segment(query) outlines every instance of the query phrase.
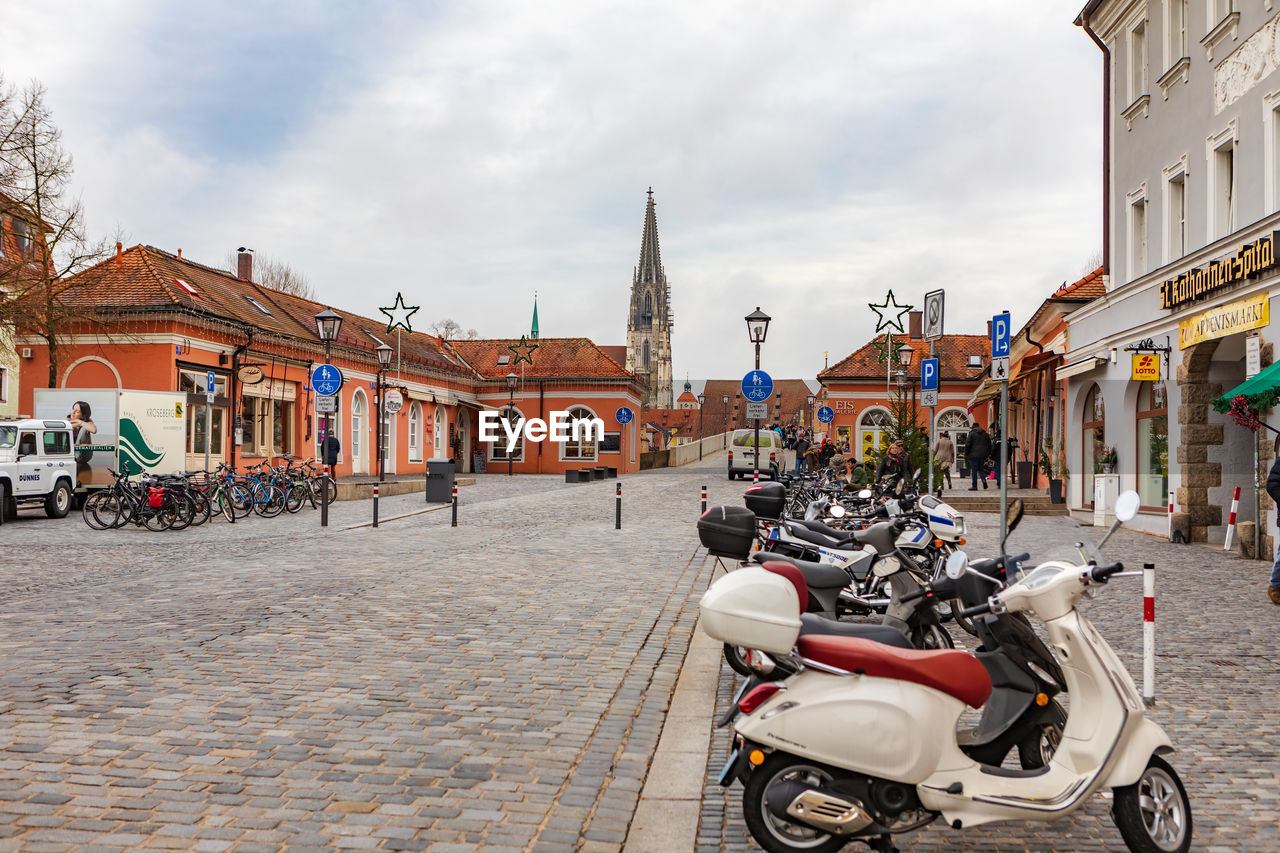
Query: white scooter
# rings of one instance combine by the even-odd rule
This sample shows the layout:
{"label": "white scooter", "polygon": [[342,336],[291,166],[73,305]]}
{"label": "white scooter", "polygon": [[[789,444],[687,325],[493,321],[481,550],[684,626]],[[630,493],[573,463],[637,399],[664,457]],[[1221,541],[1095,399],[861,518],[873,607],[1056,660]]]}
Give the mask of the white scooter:
{"label": "white scooter", "polygon": [[[1071,814],[1105,786],[1114,789],[1112,815],[1129,849],[1143,853],[1186,853],[1192,842],[1192,817],[1188,798],[1176,772],[1161,756],[1173,750],[1163,729],[1145,717],[1143,701],[1126,668],[1077,606],[1124,567],[1048,561],[971,611],[1035,613],[1043,622],[1064,674],[1072,705],[1060,743],[1048,766],[1028,771],[981,765],[957,746],[957,723],[966,706],[981,708],[991,691],[991,680],[977,660],[963,651],[907,651],[847,637],[799,637],[799,599],[791,583],[762,569],[740,569],[713,584],[701,601],[703,629],[715,639],[779,654],[797,649],[805,669],[785,683],[761,684],[739,699],[735,746],[720,782],[744,781],[744,817],[753,836],[768,852],[833,851],[856,839],[879,851],[895,850],[890,836],[923,826],[940,816],[955,830],[1001,820],[1053,820]],[[1116,502],[1117,526],[1137,514],[1138,495],[1129,491]],[[957,579],[969,570],[963,551],[948,559],[947,576]]]}

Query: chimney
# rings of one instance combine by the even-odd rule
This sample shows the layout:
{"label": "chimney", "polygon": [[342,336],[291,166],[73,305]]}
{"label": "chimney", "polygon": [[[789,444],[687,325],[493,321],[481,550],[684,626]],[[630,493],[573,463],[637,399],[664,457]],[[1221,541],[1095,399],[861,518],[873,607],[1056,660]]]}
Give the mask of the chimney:
{"label": "chimney", "polygon": [[909,323],[909,340],[921,340],[922,336],[922,323],[923,311],[912,311],[908,313]]}
{"label": "chimney", "polygon": [[992,331],[992,321],[988,319],[987,324],[987,338],[990,340]]}
{"label": "chimney", "polygon": [[240,280],[253,282],[253,250],[239,247],[237,257],[237,276]]}
{"label": "chimney", "polygon": [[179,247],[177,250],[177,257],[178,259],[182,259],[182,249]]}
{"label": "chimney", "polygon": [[116,247],[116,260],[118,266],[121,262],[122,256],[122,242],[117,240]]}

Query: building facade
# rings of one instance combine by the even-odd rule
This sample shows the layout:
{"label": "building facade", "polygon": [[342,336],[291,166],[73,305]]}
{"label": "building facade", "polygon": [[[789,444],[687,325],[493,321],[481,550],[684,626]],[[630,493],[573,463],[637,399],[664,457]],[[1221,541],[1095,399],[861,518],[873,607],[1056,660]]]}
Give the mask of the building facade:
{"label": "building facade", "polygon": [[639,263],[634,272],[628,317],[625,367],[643,380],[648,389],[644,402],[645,407],[673,409],[671,330],[673,319],[668,281],[661,261],[653,193],[650,187],[648,194]]}
{"label": "building facade", "polygon": [[1086,510],[1095,503],[1094,476],[1114,453],[1120,490],[1137,489],[1144,507],[1137,526],[1164,533],[1170,501],[1185,517],[1193,540],[1222,541],[1232,490],[1243,487],[1240,520],[1263,519],[1274,534],[1270,501],[1256,486],[1272,454],[1270,437],[1250,433],[1213,409],[1213,401],[1245,380],[1247,371],[1270,364],[1276,333],[1268,324],[1280,281],[1275,256],[1280,217],[1280,20],[1272,3],[1093,0],[1076,20],[1103,48],[1106,114],[1104,132],[1104,264],[1108,275],[1105,295],[1069,316],[1069,352],[1058,376],[1069,377],[1067,447],[1073,471],[1068,498],[1075,509]]}

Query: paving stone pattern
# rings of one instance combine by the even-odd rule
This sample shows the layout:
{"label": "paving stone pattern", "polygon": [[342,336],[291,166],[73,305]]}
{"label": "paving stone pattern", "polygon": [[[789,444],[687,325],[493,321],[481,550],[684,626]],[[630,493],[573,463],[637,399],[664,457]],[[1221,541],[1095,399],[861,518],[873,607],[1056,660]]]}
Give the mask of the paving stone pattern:
{"label": "paving stone pattern", "polygon": [[[0,851],[163,849],[262,851],[289,849],[472,850],[618,850],[626,836],[712,567],[695,553],[699,487],[707,482],[714,501],[737,503],[743,485],[724,482],[722,457],[702,470],[657,471],[624,478],[623,530],[614,530],[614,481],[569,485],[552,478],[487,475],[460,491],[460,527],[450,528],[447,508],[360,528],[370,517],[369,501],[337,504],[323,532],[315,512],[158,534],[142,530],[90,531],[76,515],[58,522],[27,514],[0,529],[0,660]],[[382,500],[383,519],[427,508],[419,494]]]}
{"label": "paving stone pattern", "polygon": [[[1196,850],[1219,852],[1280,851],[1280,742],[1276,735],[1277,710],[1280,706],[1280,610],[1266,602],[1265,592],[1271,564],[1245,560],[1206,546],[1174,546],[1156,537],[1122,530],[1105,549],[1108,557],[1122,560],[1132,570],[1149,561],[1157,566],[1157,705],[1150,714],[1169,734],[1177,751],[1169,759],[1184,781],[1192,803]],[[895,839],[903,851],[1106,851],[1127,849],[1109,817],[1109,792],[1103,792],[1072,818],[1056,823],[1004,823],[956,832],[936,824]],[[740,784],[724,790],[714,783],[728,751],[728,729],[714,730],[697,844],[697,851],[758,851],[742,820]],[[1141,684],[1142,588],[1139,578],[1119,578],[1083,607]],[[1031,551],[1034,559],[1065,554],[1081,532],[1066,518],[1027,518],[1010,539],[1011,552]],[[969,552],[974,558],[992,555],[998,542],[997,515],[970,516]],[[717,699],[717,716],[728,708],[739,681],[724,664]],[[958,645],[973,645],[967,634],[952,629]],[[1084,527],[1083,533],[1100,539],[1100,531]]]}

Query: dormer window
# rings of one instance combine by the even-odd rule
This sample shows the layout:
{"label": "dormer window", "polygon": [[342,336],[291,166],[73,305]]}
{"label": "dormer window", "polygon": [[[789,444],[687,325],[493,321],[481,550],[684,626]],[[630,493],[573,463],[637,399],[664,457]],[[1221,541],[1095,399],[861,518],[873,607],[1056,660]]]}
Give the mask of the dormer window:
{"label": "dormer window", "polygon": [[263,314],[268,316],[272,316],[270,311],[251,296],[246,296],[247,301]]}
{"label": "dormer window", "polygon": [[19,255],[25,257],[31,253],[33,243],[29,224],[24,220],[15,218],[11,220],[11,227],[14,234],[16,245]]}
{"label": "dormer window", "polygon": [[982,355],[968,355],[968,368],[973,369],[978,369],[982,367]]}
{"label": "dormer window", "polygon": [[498,356],[497,363],[500,367],[501,366],[509,364],[510,360],[510,355],[505,354]]}
{"label": "dormer window", "polygon": [[192,285],[186,281],[181,279],[175,278],[174,280],[177,285],[191,296],[196,297],[200,297],[199,291]]}

